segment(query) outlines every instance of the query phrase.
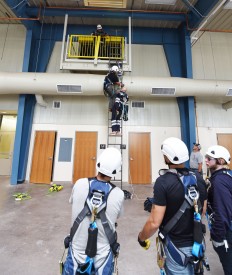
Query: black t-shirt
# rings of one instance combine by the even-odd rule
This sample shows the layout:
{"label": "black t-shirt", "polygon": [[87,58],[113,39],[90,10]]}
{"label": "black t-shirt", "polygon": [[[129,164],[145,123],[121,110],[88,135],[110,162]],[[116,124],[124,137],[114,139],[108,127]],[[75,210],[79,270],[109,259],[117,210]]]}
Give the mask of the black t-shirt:
{"label": "black t-shirt", "polygon": [[[156,181],[154,187],[154,204],[161,206],[166,206],[166,211],[162,222],[161,227],[165,225],[175,214],[178,211],[184,200],[184,187],[179,177],[174,173],[169,172],[159,177]],[[193,245],[193,220],[194,208],[189,208],[191,209],[187,209],[175,226],[171,230],[168,234],[170,238],[177,247],[185,247]],[[204,199],[207,199],[207,193],[205,183],[201,175],[196,175],[198,188],[200,195],[200,201],[203,206]],[[182,174],[182,173],[188,171],[187,169],[177,169],[178,172]]]}

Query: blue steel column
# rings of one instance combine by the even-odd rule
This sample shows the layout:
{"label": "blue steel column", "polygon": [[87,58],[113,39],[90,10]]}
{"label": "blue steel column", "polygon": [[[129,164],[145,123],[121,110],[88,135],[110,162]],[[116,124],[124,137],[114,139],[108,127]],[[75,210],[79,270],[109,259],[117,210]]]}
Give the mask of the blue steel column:
{"label": "blue steel column", "polygon": [[[15,140],[12,165],[11,184],[14,185],[24,182],[26,175],[26,170],[28,162],[28,156],[31,136],[31,132],[33,120],[35,103],[36,103],[35,96],[32,89],[32,95],[19,95],[19,99],[17,120]],[[50,39],[40,40],[36,39],[36,33],[34,34],[32,30],[27,30],[25,47],[24,56],[23,68],[23,72],[34,71],[38,72],[42,72],[46,71],[46,68],[52,51],[54,47],[55,41]],[[47,31],[45,28],[44,32],[46,35]]]}
{"label": "blue steel column", "polygon": [[[171,76],[175,77],[179,77],[192,78],[192,63],[191,46],[190,35],[186,29],[185,25],[182,25],[179,30],[179,34],[178,43],[173,44],[169,43],[164,43],[164,49],[170,71]],[[194,102],[194,97],[190,97],[178,97],[177,99],[180,115],[181,131],[181,135],[182,139],[186,144],[191,153],[193,143],[196,139],[195,111]]]}
{"label": "blue steel column", "polygon": [[[24,181],[25,177],[27,163],[28,151],[29,147],[28,144],[31,132],[31,123],[33,116],[34,109],[35,103],[35,95],[19,95],[18,111],[17,116],[17,121],[15,138],[12,167],[11,182],[12,185],[15,185]],[[33,33],[32,35],[32,30],[28,30],[26,36],[25,48],[24,55],[23,70],[24,72],[28,71],[29,66],[32,40]]]}

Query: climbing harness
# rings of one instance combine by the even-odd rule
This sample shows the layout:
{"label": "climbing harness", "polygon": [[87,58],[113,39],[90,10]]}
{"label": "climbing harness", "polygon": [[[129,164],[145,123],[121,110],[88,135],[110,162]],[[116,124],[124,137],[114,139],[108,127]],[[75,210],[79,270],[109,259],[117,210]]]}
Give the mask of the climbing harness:
{"label": "climbing harness", "polygon": [[59,184],[52,184],[48,191],[50,193],[54,192],[58,192],[62,190],[63,188],[63,186]]}
{"label": "climbing harness", "polygon": [[117,257],[119,252],[120,246],[117,242],[117,234],[110,226],[107,218],[105,213],[107,204],[107,200],[110,193],[116,186],[111,183],[104,184],[100,182],[95,178],[88,178],[89,186],[89,192],[84,207],[75,220],[68,236],[65,238],[64,243],[65,249],[70,248],[71,246],[72,240],[80,224],[86,216],[90,216],[90,224],[88,230],[88,239],[86,248],[85,253],[87,256],[85,264],[78,264],[77,274],[90,275],[95,274],[94,260],[93,260],[96,255],[97,251],[97,242],[98,230],[96,220],[99,219],[101,220],[105,233],[107,237],[113,254],[115,258]]}
{"label": "climbing harness", "polygon": [[24,200],[31,199],[31,196],[27,193],[16,193],[12,196],[14,197],[16,201],[20,201]]}
{"label": "climbing harness", "polygon": [[[192,263],[194,266],[194,270],[195,274],[201,274],[203,271],[203,266],[205,259],[205,244],[204,240],[205,226],[201,222],[201,216],[199,213],[200,202],[198,201],[199,197],[199,193],[197,189],[197,181],[196,177],[194,173],[190,171],[184,174],[180,174],[174,169],[168,169],[170,170],[163,169],[162,173],[172,173],[176,175],[183,185],[185,190],[185,199],[181,206],[175,215],[169,220],[167,224],[159,229],[158,235],[160,239],[165,245],[167,249],[172,257],[178,264],[185,267],[188,263]],[[168,234],[171,230],[177,223],[188,208],[189,209],[193,207],[194,209],[194,241],[192,251],[192,256],[188,256],[176,247],[169,237]]]}

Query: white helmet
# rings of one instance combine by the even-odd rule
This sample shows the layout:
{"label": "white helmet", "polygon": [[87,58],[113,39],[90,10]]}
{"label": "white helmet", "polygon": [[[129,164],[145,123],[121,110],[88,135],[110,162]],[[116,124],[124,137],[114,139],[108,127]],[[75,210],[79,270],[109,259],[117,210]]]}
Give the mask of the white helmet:
{"label": "white helmet", "polygon": [[97,30],[102,30],[102,27],[99,23],[97,26]]}
{"label": "white helmet", "polygon": [[161,148],[162,153],[174,164],[181,164],[185,162],[189,159],[189,156],[188,149],[185,143],[179,139],[174,137],[170,137],[163,141]]}
{"label": "white helmet", "polygon": [[99,157],[97,161],[96,166],[97,171],[107,176],[112,177],[118,172],[121,166],[122,158],[121,159],[121,154],[119,150],[115,148],[106,148]]}
{"label": "white helmet", "polygon": [[111,70],[111,71],[118,72],[119,70],[117,66],[116,65],[112,67]]}
{"label": "white helmet", "polygon": [[225,163],[230,164],[230,157],[231,159],[229,151],[224,147],[219,145],[217,145],[209,147],[206,153],[206,155],[207,155],[216,159],[218,158],[222,158],[227,162]]}

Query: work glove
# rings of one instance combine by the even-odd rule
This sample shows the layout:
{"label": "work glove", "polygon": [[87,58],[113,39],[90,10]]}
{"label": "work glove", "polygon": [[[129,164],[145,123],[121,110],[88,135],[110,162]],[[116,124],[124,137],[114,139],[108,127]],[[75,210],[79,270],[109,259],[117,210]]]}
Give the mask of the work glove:
{"label": "work glove", "polygon": [[150,241],[151,240],[147,239],[143,241],[140,240],[139,235],[138,237],[138,241],[141,246],[142,247],[146,250],[148,250],[150,246]]}

